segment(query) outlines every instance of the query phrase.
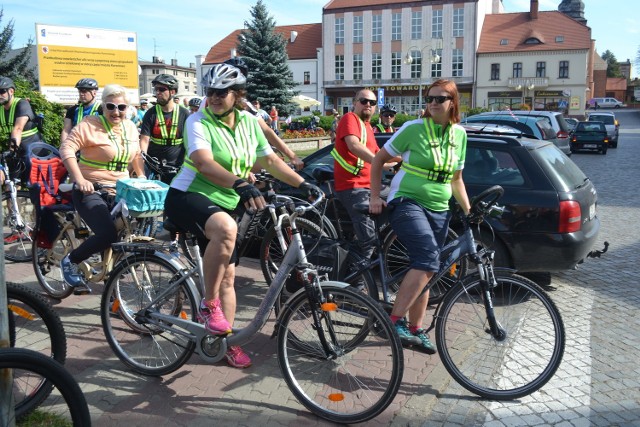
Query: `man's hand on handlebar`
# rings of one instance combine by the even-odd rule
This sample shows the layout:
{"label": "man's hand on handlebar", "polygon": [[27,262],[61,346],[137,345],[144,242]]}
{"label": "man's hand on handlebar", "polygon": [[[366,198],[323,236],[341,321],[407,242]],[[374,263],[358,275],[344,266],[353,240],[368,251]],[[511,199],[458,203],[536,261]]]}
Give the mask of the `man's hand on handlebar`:
{"label": "man's hand on handlebar", "polygon": [[378,197],[371,197],[369,203],[369,212],[372,214],[380,214],[386,205],[386,203],[382,198]]}
{"label": "man's hand on handlebar", "polygon": [[303,181],[298,188],[303,191],[307,198],[311,200],[315,200],[323,196],[324,194],[321,189],[317,186],[306,181]]}

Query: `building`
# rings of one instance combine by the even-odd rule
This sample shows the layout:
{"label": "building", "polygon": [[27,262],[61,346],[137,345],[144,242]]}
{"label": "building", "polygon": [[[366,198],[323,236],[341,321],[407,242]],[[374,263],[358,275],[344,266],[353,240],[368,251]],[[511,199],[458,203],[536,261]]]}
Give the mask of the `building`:
{"label": "building", "polygon": [[384,102],[394,104],[399,111],[414,114],[423,108],[423,88],[441,77],[453,80],[458,84],[463,112],[471,106],[475,69],[475,56],[481,25],[487,14],[503,12],[502,2],[498,0],[419,1],[393,0],[331,0],[323,9],[323,27],[325,108],[330,111],[333,107],[344,113],[351,107],[354,94],[358,89],[367,88],[384,96]]}
{"label": "building", "polygon": [[197,96],[197,85],[195,64],[191,63],[188,67],[178,65],[178,61],[172,58],[168,65],[161,57],[154,56],[151,62],[139,61],[139,66],[141,71],[139,77],[139,93],[143,99],[143,95],[148,95],[153,93],[153,88],[151,83],[156,76],[160,74],[167,74],[175,76],[179,83],[179,88],[176,95],[181,98],[189,98]]}
{"label": "building", "polygon": [[[322,88],[319,83],[322,79],[322,23],[296,25],[276,26],[274,32],[280,34],[287,40],[286,49],[289,60],[288,64],[293,74],[293,79],[297,84],[294,90],[299,91],[303,95],[322,101]],[[199,73],[198,80],[212,67],[223,62],[237,54],[237,40],[242,31],[239,29],[234,31],[213,46],[204,58],[196,57],[196,65]],[[322,105],[317,108],[322,110]],[[298,111],[299,115],[303,111]]]}
{"label": "building", "polygon": [[565,111],[570,115],[580,116],[584,113],[586,104],[594,92],[594,70],[595,42],[591,38],[591,29],[584,23],[559,11],[538,11],[538,0],[532,0],[530,12],[494,14],[485,17],[477,53],[477,64],[475,98],[475,106],[493,109],[527,109]]}

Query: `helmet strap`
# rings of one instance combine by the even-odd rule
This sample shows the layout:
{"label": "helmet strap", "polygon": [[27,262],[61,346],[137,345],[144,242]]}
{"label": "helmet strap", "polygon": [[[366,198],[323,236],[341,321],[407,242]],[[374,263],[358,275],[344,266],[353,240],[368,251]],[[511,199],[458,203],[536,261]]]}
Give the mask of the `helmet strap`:
{"label": "helmet strap", "polygon": [[225,112],[221,114],[218,114],[212,113],[217,119],[221,119],[229,115],[234,110],[235,106],[232,106],[230,109]]}

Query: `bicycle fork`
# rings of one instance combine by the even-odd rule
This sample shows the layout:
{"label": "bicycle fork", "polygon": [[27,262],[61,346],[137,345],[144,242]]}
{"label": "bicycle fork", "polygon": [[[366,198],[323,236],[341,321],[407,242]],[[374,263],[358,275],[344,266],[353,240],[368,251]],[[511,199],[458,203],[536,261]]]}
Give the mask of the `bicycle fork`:
{"label": "bicycle fork", "polygon": [[21,215],[17,200],[17,192],[15,184],[12,180],[7,180],[7,185],[9,188],[11,203],[11,220],[17,230],[21,231],[25,228],[25,224]]}
{"label": "bicycle fork", "polygon": [[505,329],[500,325],[495,316],[492,295],[492,290],[498,285],[493,267],[493,262],[494,252],[486,250],[484,258],[479,254],[472,255],[472,258],[478,267],[478,272],[480,280],[483,297],[483,302],[485,309],[488,327],[485,331],[490,334],[498,341],[504,341],[507,337]]}

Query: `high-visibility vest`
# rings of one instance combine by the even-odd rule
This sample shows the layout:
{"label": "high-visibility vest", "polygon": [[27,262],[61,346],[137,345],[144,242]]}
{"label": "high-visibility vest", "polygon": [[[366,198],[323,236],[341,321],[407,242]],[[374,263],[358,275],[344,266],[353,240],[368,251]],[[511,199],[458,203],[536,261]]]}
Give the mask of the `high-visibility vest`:
{"label": "high-visibility vest", "polygon": [[[75,125],[79,124],[82,120],[84,117],[84,108],[82,104],[79,104],[77,108],[78,108],[77,116]],[[98,102],[94,102],[91,109],[88,114],[89,115],[94,115],[98,112],[99,104]]]}
{"label": "high-visibility vest", "polygon": [[393,133],[394,131],[393,127],[391,125],[388,130],[386,129],[382,123],[378,123],[377,126],[380,132],[385,133]]}
{"label": "high-visibility vest", "polygon": [[[0,137],[2,141],[8,140],[15,124],[15,112],[18,102],[22,99],[15,97],[9,111],[9,115],[8,122],[5,118],[5,111],[0,111]],[[38,134],[38,129],[39,128],[35,127],[29,130],[23,130],[21,134],[23,138],[34,135]]]}
{"label": "high-visibility vest", "polygon": [[[347,162],[347,160],[343,158],[334,146],[330,154],[342,168],[354,175],[358,175],[364,166],[364,161],[358,157],[355,166]],[[358,117],[358,120],[360,125],[361,135],[360,140],[362,144],[366,146],[367,140],[366,128],[363,121]]]}
{"label": "high-visibility vest", "polygon": [[124,146],[123,148],[120,147],[109,123],[103,116],[99,116],[100,119],[108,135],[109,139],[113,142],[116,149],[116,154],[111,161],[107,162],[86,159],[82,157],[79,158],[79,163],[83,164],[90,167],[98,169],[105,169],[110,171],[123,172],[128,169],[130,154],[126,136],[126,131],[124,125],[122,127]]}
{"label": "high-visibility vest", "polygon": [[180,107],[175,105],[172,113],[171,126],[169,130],[167,128],[163,113],[160,105],[156,104],[155,108],[159,127],[161,134],[161,138],[150,137],[151,142],[160,145],[179,145],[183,143],[183,139],[181,138],[177,139],[179,111]]}
{"label": "high-visibility vest", "polygon": [[424,118],[423,121],[434,164],[433,170],[425,169],[412,165],[404,160],[401,166],[402,170],[413,175],[422,177],[431,181],[442,183],[450,183],[453,177],[454,169],[455,148],[452,139],[453,135],[453,124],[449,124],[450,128],[449,135],[449,142],[443,151],[444,134],[442,138],[443,142],[439,140],[436,134],[435,127],[435,123],[432,118]]}

